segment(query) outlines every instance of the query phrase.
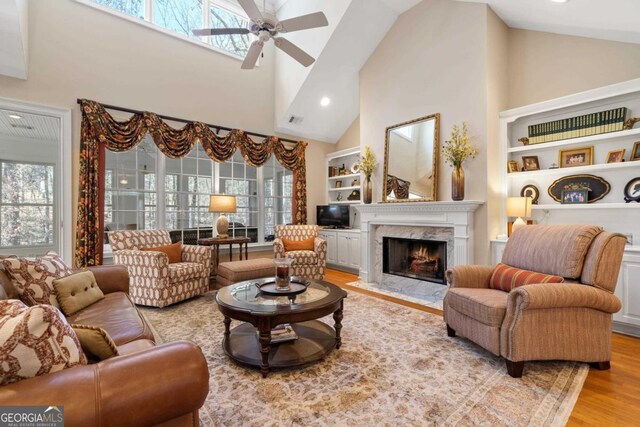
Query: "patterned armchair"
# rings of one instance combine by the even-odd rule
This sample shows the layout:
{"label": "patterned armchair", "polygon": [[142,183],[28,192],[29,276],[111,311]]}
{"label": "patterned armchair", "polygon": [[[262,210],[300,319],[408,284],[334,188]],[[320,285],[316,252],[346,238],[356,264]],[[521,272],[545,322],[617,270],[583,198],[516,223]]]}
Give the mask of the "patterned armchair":
{"label": "patterned armchair", "polygon": [[[326,256],[327,250],[326,241],[317,237],[319,228],[317,225],[275,225],[274,254],[274,258],[283,258],[285,257],[293,259],[292,270],[292,274],[298,276],[310,279],[323,279],[326,262]],[[314,237],[314,250],[299,250],[286,252],[282,240],[284,238],[291,240],[305,240]]]}
{"label": "patterned armchair", "polygon": [[130,276],[130,296],[134,303],[148,306],[163,307],[205,293],[209,290],[209,278],[211,259],[211,251],[209,247],[182,245],[182,262],[170,264],[166,254],[154,251],[141,251],[142,248],[156,247],[172,244],[168,230],[124,230],[109,232],[108,237],[113,253],[114,264],[126,265]]}

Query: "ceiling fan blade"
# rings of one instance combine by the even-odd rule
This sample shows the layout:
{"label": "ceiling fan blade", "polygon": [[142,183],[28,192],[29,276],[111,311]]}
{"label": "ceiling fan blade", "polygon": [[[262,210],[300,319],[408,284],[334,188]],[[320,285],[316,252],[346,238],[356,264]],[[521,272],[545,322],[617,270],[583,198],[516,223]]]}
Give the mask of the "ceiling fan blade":
{"label": "ceiling fan blade", "polygon": [[244,34],[248,34],[251,32],[245,28],[210,28],[208,29],[200,29],[192,30],[192,33],[196,36],[204,36],[225,35]]}
{"label": "ceiling fan blade", "polygon": [[311,14],[299,16],[294,18],[284,20],[279,22],[279,23],[282,28],[279,32],[290,32],[326,26],[328,25],[327,19],[323,12],[317,12]]}
{"label": "ceiling fan blade", "polygon": [[260,11],[253,0],[238,0],[238,2],[249,18],[252,21],[256,23],[262,23],[264,20],[262,15]]}
{"label": "ceiling fan blade", "polygon": [[307,67],[314,63],[315,59],[309,55],[297,46],[286,39],[279,37],[274,37],[273,39],[276,46],[277,47],[282,50],[304,66]]}
{"label": "ceiling fan blade", "polygon": [[262,41],[257,40],[252,43],[242,64],[241,69],[253,69],[256,63],[261,52],[264,44]]}

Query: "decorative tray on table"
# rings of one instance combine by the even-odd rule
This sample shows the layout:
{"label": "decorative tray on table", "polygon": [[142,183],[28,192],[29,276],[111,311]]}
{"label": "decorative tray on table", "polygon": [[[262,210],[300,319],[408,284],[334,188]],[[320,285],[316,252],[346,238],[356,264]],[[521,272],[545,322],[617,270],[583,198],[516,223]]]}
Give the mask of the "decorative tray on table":
{"label": "decorative tray on table", "polygon": [[308,286],[310,285],[310,281],[295,276],[291,276],[289,289],[283,290],[277,288],[275,278],[268,278],[261,282],[256,282],[255,285],[263,294],[277,296],[291,296],[300,294],[306,291]]}

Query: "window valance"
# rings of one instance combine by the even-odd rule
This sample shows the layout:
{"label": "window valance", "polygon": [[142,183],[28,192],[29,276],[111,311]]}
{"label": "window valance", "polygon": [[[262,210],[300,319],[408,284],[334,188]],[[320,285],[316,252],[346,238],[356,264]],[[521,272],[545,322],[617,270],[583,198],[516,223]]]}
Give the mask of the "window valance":
{"label": "window valance", "polygon": [[133,114],[128,121],[116,121],[103,106],[93,100],[79,100],[82,112],[79,178],[79,193],[75,259],[77,267],[102,264],[102,244],[104,236],[104,199],[105,149],[118,152],[133,149],[148,132],[161,153],[171,158],[180,158],[190,152],[198,140],[207,154],[213,161],[223,162],[231,158],[237,149],[249,165],[257,167],[263,165],[273,155],[283,167],[293,172],[293,219],[296,224],[306,224],[306,173],[305,150],[308,142],[287,143],[274,136],[269,136],[257,143],[243,131],[235,129],[222,136],[217,135],[208,125],[200,122],[189,122],[179,129],[173,128],[155,113],[143,112]]}

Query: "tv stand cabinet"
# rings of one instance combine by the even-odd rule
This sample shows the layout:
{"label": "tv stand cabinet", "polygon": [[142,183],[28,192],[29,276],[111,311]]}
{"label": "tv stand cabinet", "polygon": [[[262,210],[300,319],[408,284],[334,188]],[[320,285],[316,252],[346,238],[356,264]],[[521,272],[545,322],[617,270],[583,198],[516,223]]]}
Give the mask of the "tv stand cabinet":
{"label": "tv stand cabinet", "polygon": [[332,268],[343,271],[354,273],[358,273],[360,266],[360,229],[321,229],[319,232],[319,237],[327,241],[327,265]]}

